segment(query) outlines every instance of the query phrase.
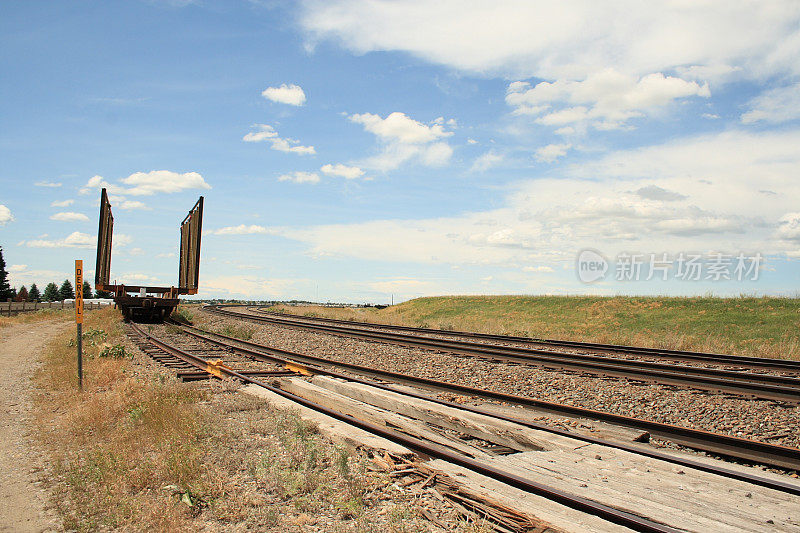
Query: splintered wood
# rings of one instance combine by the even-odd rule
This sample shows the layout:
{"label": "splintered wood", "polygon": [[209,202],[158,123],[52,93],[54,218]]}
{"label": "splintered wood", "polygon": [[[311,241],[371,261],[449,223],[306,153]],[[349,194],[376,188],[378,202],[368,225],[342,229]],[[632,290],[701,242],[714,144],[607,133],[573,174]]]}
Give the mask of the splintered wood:
{"label": "splintered wood", "polygon": [[[375,453],[371,461],[381,470],[388,472],[390,476],[397,478],[398,486],[417,492],[427,491],[437,498],[450,504],[470,521],[482,520],[496,531],[504,533],[562,533],[563,531],[536,518],[502,504],[486,495],[467,489],[443,472],[420,463],[412,458],[386,452],[382,454]],[[436,525],[447,527],[428,511],[421,509],[421,514]]]}

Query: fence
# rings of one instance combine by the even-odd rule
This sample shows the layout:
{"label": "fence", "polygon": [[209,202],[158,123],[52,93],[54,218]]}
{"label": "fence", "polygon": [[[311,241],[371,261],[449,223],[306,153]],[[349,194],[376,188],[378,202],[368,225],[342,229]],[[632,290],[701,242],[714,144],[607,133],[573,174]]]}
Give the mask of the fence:
{"label": "fence", "polygon": [[[74,309],[74,301],[38,302],[20,302],[10,301],[0,303],[0,315],[5,315],[9,316],[23,312],[31,312],[43,309]],[[102,306],[113,305],[113,300],[106,302],[84,302],[84,310],[98,309]]]}

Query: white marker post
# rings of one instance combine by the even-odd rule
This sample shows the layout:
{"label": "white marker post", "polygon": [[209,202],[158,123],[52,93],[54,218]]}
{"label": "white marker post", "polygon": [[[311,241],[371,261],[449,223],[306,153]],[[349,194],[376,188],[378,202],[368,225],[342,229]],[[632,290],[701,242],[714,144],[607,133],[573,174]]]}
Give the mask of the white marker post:
{"label": "white marker post", "polygon": [[77,330],[77,364],[79,389],[83,390],[82,381],[83,376],[82,361],[82,329],[84,304],[83,297],[83,264],[82,260],[75,260],[75,311]]}

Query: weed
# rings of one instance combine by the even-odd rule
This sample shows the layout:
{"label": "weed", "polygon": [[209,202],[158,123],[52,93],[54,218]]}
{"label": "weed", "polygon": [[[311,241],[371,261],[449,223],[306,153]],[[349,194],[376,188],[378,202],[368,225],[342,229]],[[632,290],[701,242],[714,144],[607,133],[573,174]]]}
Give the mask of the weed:
{"label": "weed", "polygon": [[350,455],[348,451],[344,448],[338,448],[337,450],[335,466],[339,475],[345,479],[351,479],[351,471],[349,461]]}
{"label": "weed", "polygon": [[117,343],[113,345],[107,345],[102,346],[98,354],[98,357],[105,357],[117,359],[121,359],[127,357],[131,357],[133,354],[127,354],[125,348],[122,344]]}
{"label": "weed", "polygon": [[172,312],[170,318],[176,321],[185,324],[192,324],[194,318],[194,314],[184,306],[180,305]]}
{"label": "weed", "polygon": [[254,329],[250,327],[242,325],[234,325],[228,324],[221,328],[218,332],[226,336],[236,338],[243,340],[251,340],[254,334]]}
{"label": "weed", "polygon": [[131,419],[135,421],[141,419],[144,414],[146,410],[146,406],[137,406],[128,410],[128,414]]}

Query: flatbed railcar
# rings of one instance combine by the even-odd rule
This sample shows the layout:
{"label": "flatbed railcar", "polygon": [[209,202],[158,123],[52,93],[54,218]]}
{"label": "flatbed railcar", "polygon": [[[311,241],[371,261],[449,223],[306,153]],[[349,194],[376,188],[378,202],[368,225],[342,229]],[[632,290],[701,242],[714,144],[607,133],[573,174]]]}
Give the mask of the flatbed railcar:
{"label": "flatbed railcar", "polygon": [[204,196],[201,196],[180,225],[180,248],[178,285],[168,287],[118,283],[110,283],[110,273],[113,226],[114,220],[106,189],[104,187],[101,192],[97,250],[95,274],[95,289],[111,293],[114,301],[126,319],[131,319],[161,322],[171,314],[180,302],[179,296],[197,294],[199,282],[200,246],[201,240]]}

